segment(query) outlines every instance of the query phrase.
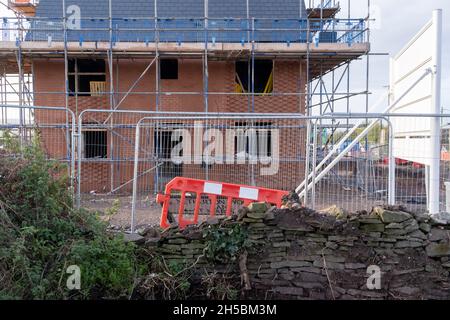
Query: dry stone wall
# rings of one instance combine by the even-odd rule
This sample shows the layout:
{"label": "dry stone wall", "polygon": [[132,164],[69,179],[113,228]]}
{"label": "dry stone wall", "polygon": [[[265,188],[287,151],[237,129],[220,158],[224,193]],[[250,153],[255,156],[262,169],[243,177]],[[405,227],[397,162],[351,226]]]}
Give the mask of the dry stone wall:
{"label": "dry stone wall", "polygon": [[[165,231],[160,238],[147,239],[147,245],[163,256],[167,263],[178,263],[195,268],[198,279],[206,272],[223,273],[240,281],[243,272],[248,274],[250,290],[242,290],[244,298],[274,299],[450,299],[449,273],[450,269],[450,223],[433,219],[426,215],[414,215],[397,208],[374,208],[372,212],[363,212],[351,215],[335,208],[323,215],[303,208],[278,210],[262,204],[255,204],[240,212],[239,216],[226,219],[213,218],[199,226],[193,226],[181,231],[175,227]],[[243,252],[242,248],[234,249],[232,240],[237,226],[244,231],[245,238],[242,246],[248,254],[243,262],[242,255],[227,260],[226,255],[215,261],[209,257],[211,240],[207,235],[210,229],[221,230],[225,247],[230,245],[233,250]],[[378,269],[380,273],[380,288],[376,289]],[[242,289],[246,281],[242,281]]]}

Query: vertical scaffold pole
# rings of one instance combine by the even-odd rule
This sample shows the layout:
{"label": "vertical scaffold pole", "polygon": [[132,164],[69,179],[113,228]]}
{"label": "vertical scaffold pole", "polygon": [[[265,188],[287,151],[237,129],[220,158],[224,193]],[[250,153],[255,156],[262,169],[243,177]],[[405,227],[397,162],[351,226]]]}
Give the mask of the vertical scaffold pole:
{"label": "vertical scaffold pole", "polygon": [[[364,176],[365,178],[365,191],[366,201],[368,201],[369,194],[370,190],[369,182],[369,175],[373,171],[369,170],[369,165],[372,166],[372,160],[371,155],[369,149],[369,140],[367,135],[365,141],[365,148],[366,154],[364,170],[365,170]],[[365,105],[365,113],[369,113],[369,86],[370,76],[369,72],[370,68],[370,54],[366,54],[366,72]],[[367,14],[366,18],[368,38],[367,41],[370,42],[369,34],[370,26],[370,0],[367,0]],[[369,119],[366,119],[366,127],[369,123]],[[379,122],[382,124],[382,121]]]}
{"label": "vertical scaffold pole", "polygon": [[[110,109],[111,111],[115,110],[114,99],[114,85],[113,62],[113,30],[112,7],[112,0],[109,0],[108,14],[109,22],[109,40],[108,63],[109,70],[110,88],[109,96],[110,104]],[[113,134],[114,126],[114,114],[112,113],[110,117],[110,156],[111,160],[110,169],[110,189],[112,193],[114,190],[114,178],[115,174],[114,169],[114,132]]]}
{"label": "vertical scaffold pole", "polygon": [[156,59],[155,61],[156,65],[155,80],[156,93],[155,100],[155,107],[156,111],[160,111],[160,78],[160,65],[159,44],[158,19],[158,0],[154,0],[154,20],[155,36],[154,34],[155,40],[155,55]]}
{"label": "vertical scaffold pole", "polygon": [[[209,23],[208,19],[209,15],[209,0],[204,0],[204,13],[205,19],[204,23],[205,27],[205,39],[204,62],[204,75],[203,79],[204,83],[204,101],[205,113],[209,112],[208,96],[209,86],[209,80],[208,57],[208,49],[209,35],[208,31]],[[209,159],[204,159],[205,163],[205,172],[206,180],[209,180]],[[206,130],[208,125],[208,121],[206,119],[205,124]]]}
{"label": "vertical scaffold pole", "polygon": [[204,53],[204,66],[203,71],[204,93],[204,107],[205,113],[208,113],[209,109],[208,100],[208,89],[209,91],[208,84],[209,75],[208,64],[208,44],[209,38],[208,29],[209,25],[208,16],[208,0],[204,0],[204,24],[205,32]]}
{"label": "vertical scaffold pole", "polygon": [[[310,106],[311,104],[310,98],[311,99],[310,66],[310,22],[309,16],[307,19],[307,32],[306,39],[307,43],[306,70],[306,86],[307,90],[306,97],[306,115],[310,116],[311,114]],[[305,149],[305,180],[306,186],[309,182],[310,168],[310,157],[311,127],[311,121],[308,119],[307,124],[306,140]],[[308,206],[308,189],[306,189],[304,196],[304,206]]]}
{"label": "vertical scaffold pole", "polygon": [[62,2],[63,18],[63,22],[64,54],[64,87],[65,92],[64,96],[66,112],[65,116],[66,118],[66,145],[67,149],[66,153],[67,157],[71,162],[71,166],[68,166],[71,188],[75,187],[74,186],[73,182],[74,180],[74,156],[74,145],[72,137],[77,133],[73,132],[70,132],[69,125],[69,116],[68,112],[69,108],[69,96],[68,59],[68,50],[67,43],[68,39],[67,34],[67,16],[66,1],[64,0]]}
{"label": "vertical scaffold pole", "polygon": [[[249,94],[250,92],[250,88],[249,79],[251,79],[252,70],[251,67],[251,56],[247,56],[247,92],[245,92],[247,95],[247,112],[250,113],[251,111],[251,98]],[[246,14],[247,22],[246,20],[247,34],[247,44],[251,46],[252,38],[252,32],[251,30],[252,28],[250,20],[250,9],[249,0],[247,0],[246,3]],[[244,91],[245,91],[243,87],[242,89]]]}
{"label": "vertical scaffold pole", "polygon": [[[160,89],[161,91],[160,82],[160,62],[159,45],[159,41],[160,33],[159,35],[158,12],[158,0],[154,0],[154,17],[155,39],[155,61],[156,65],[155,72],[155,84],[156,90],[155,103],[155,107],[156,111],[160,111]],[[160,142],[159,123],[159,119],[156,123],[154,130],[155,139],[154,140],[155,145],[154,148],[156,155],[156,166],[155,172],[154,187],[155,193],[161,191],[159,187],[160,175],[160,168],[158,164],[159,159],[161,140]]]}
{"label": "vertical scaffold pole", "polygon": [[[255,106],[255,33],[256,25],[255,27],[256,19],[252,16],[252,35],[251,58],[251,89],[252,109],[252,113],[256,113]],[[256,187],[255,172],[255,163],[253,158],[249,159],[249,164],[251,167],[251,185]],[[257,140],[254,135],[250,135],[250,156],[257,156],[257,151],[255,155],[254,155],[252,150],[257,150],[257,146],[256,148],[252,147],[257,144]],[[251,123],[251,127],[255,126],[254,125],[254,121],[252,119]]]}

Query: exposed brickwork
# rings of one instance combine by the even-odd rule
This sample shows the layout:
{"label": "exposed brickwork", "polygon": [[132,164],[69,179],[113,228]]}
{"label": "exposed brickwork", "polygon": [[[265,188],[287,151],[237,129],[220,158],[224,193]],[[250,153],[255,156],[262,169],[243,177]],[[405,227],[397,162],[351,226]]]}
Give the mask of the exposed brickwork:
{"label": "exposed brickwork", "polygon": [[[304,96],[277,96],[277,93],[304,93],[306,76],[304,64],[297,61],[276,60],[274,64],[274,95],[255,96],[255,106],[253,111],[251,97],[231,95],[222,93],[235,93],[235,62],[231,61],[209,61],[209,92],[222,94],[208,96],[208,111],[213,112],[242,112],[271,113],[304,112]],[[108,119],[106,114],[86,113],[83,119],[83,123],[97,123],[102,124],[107,120],[115,124],[128,125],[128,127],[114,130],[114,134],[108,133],[108,142],[114,137],[114,146],[108,145],[108,159],[117,161],[112,165],[101,161],[92,161],[82,167],[82,192],[94,191],[99,192],[110,191],[111,187],[110,176],[113,172],[113,188],[132,179],[132,159],[134,155],[134,126],[143,115],[124,114]],[[152,111],[156,110],[156,77],[154,64],[124,101],[124,96],[152,60],[121,60],[114,63],[114,86],[117,93],[113,97],[120,110],[135,110]],[[160,92],[196,92],[200,94],[161,94],[159,111],[168,111],[204,112],[205,108],[203,92],[204,83],[201,60],[179,59],[179,80],[160,80]],[[42,106],[65,107],[64,62],[59,59],[42,59],[33,61],[34,78],[35,104]],[[305,151],[292,149],[292,141],[304,139],[304,129],[281,130],[281,154],[290,160],[280,164],[280,173],[276,178],[272,176],[262,177],[256,176],[256,183],[262,186],[277,188],[293,188],[304,175],[303,165],[298,160]],[[67,128],[53,129],[44,128],[46,124],[66,124],[66,112],[36,111],[37,122],[42,126],[41,133],[45,149],[53,158],[67,158],[66,141]],[[243,174],[249,166],[214,165],[208,178],[212,180],[250,184],[250,176]],[[97,97],[69,97],[69,107],[77,116],[85,109],[110,109],[110,95],[104,95]],[[205,171],[198,165],[184,165],[183,174],[189,177],[206,178]],[[152,174],[148,174],[141,178],[142,184],[151,186],[154,181]],[[107,67],[106,88],[111,86]],[[120,191],[129,192],[132,185],[128,185]],[[256,165],[256,173],[260,169]],[[126,161],[116,162],[121,159]]]}

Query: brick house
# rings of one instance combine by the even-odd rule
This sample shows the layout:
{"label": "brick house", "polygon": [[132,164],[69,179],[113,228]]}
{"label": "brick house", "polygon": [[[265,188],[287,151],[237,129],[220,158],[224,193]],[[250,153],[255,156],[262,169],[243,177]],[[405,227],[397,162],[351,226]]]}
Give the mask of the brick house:
{"label": "brick house", "polygon": [[[306,104],[307,84],[315,78],[346,61],[354,59],[368,52],[369,48],[363,37],[347,41],[348,33],[326,29],[324,25],[333,23],[338,7],[325,8],[320,15],[312,8],[307,9],[303,1],[293,0],[205,0],[137,0],[133,1],[117,0],[41,0],[32,4],[30,29],[21,45],[24,58],[31,66],[33,80],[34,104],[39,106],[68,107],[78,116],[86,109],[195,112],[307,113]],[[129,192],[131,185],[134,130],[132,126],[146,114],[122,114],[111,117],[106,113],[88,113],[82,121],[87,125],[82,134],[81,188],[83,192],[93,191],[100,193]],[[295,187],[303,177],[304,148],[293,149],[289,146],[295,136],[305,139],[305,131],[301,127],[282,131],[280,153],[290,160],[280,164],[280,174],[276,177],[248,177],[248,165],[216,165],[208,168],[208,179],[286,189]],[[206,179],[204,165],[175,166],[169,162],[167,151],[156,159],[142,165],[141,171],[151,170],[140,178],[140,184],[149,191],[157,191],[176,174]],[[64,132],[42,128],[41,133],[43,144],[49,154],[63,159],[69,148]],[[35,111],[37,124],[66,122],[64,114],[57,116],[46,111]],[[152,138],[153,153],[170,145],[170,133],[160,138]],[[262,122],[255,125],[269,128],[276,123]],[[159,161],[165,164],[152,171],[151,168]],[[247,125],[244,120],[233,122],[235,126]],[[353,36],[364,27],[351,31]],[[114,126],[108,128],[110,121],[114,121]],[[68,26],[64,28],[64,15]]]}

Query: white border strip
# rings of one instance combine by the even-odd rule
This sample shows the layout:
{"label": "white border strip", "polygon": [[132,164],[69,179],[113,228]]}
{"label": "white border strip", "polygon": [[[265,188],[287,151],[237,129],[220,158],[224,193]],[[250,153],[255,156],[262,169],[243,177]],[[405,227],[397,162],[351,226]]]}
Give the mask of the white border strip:
{"label": "white border strip", "polygon": [[241,187],[240,190],[239,197],[243,199],[258,200],[259,194],[259,190],[257,189]]}
{"label": "white border strip", "polygon": [[204,193],[212,194],[217,195],[221,195],[222,193],[222,191],[223,185],[221,184],[206,182],[205,181],[204,189]]}

